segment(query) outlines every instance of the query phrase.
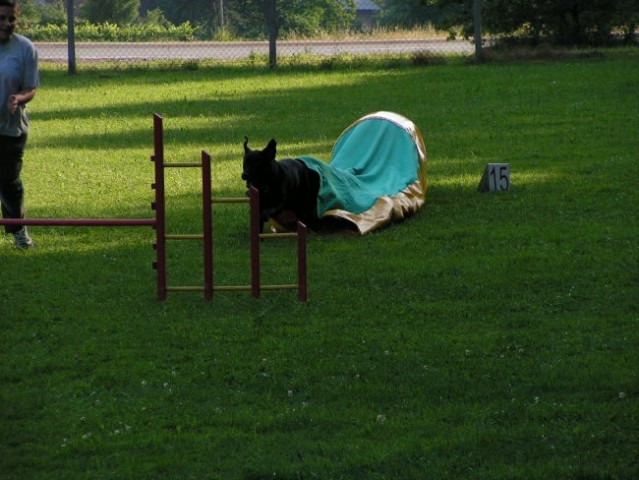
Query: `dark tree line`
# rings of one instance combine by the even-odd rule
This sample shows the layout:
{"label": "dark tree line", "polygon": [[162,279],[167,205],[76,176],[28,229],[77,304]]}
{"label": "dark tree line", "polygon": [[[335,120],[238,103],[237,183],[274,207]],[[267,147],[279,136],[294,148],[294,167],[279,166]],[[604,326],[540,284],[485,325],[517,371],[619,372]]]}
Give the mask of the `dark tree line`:
{"label": "dark tree line", "polygon": [[[620,38],[628,43],[636,40],[635,32],[639,26],[639,0],[482,0],[482,26],[485,34],[509,37],[536,44],[543,41],[559,45],[605,45],[616,41]],[[469,37],[473,35],[472,10],[473,0],[408,0],[419,3],[424,9],[435,6],[439,9],[442,16],[438,20],[438,26],[447,29],[461,26],[463,35]]]}

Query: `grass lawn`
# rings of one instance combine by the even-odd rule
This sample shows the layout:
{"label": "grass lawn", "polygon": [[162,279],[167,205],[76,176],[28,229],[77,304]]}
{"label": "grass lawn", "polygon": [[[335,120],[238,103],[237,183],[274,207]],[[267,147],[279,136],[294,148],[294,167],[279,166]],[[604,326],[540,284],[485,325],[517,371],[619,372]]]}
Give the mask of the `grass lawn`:
{"label": "grass lawn", "polygon": [[[411,118],[422,130],[428,150],[428,201],[423,211],[408,220],[364,237],[312,235],[309,240],[309,303],[301,305],[292,291],[264,292],[260,301],[246,293],[216,292],[213,302],[205,302],[201,293],[170,293],[165,303],[156,300],[151,228],[30,228],[38,247],[28,252],[14,250],[10,236],[0,238],[0,476],[3,480],[362,479],[630,479],[639,477],[639,225],[637,184],[639,140],[639,50],[630,48],[595,57],[468,65],[312,68],[293,67],[270,71],[231,67],[178,70],[97,70],[73,76],[44,65],[41,88],[31,107],[32,128],[23,172],[30,218],[152,217],[152,113],[164,116],[167,161],[192,162],[206,149],[214,158],[214,195],[241,196],[245,189],[240,179],[243,136],[248,134],[254,149],[276,137],[281,156],[309,155],[328,159],[334,141],[351,122],[372,111],[391,110]],[[249,283],[248,216],[245,205],[215,205],[215,271],[218,284]],[[197,233],[200,228],[200,176],[196,168],[167,171],[168,226],[171,233]],[[202,259],[197,242],[169,243],[169,284],[202,284]],[[266,283],[295,283],[294,244],[283,241],[263,244],[263,276]],[[512,191],[478,194],[481,173],[488,162],[510,162]]]}

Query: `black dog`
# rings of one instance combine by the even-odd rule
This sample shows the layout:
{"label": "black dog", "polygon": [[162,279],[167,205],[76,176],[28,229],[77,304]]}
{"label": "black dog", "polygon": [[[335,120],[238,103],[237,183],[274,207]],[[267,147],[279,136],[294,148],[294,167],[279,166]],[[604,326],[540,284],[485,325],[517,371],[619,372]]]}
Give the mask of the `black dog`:
{"label": "black dog", "polygon": [[260,231],[262,231],[264,223],[271,218],[287,230],[293,230],[298,219],[311,229],[316,229],[319,223],[317,212],[317,197],[319,190],[319,175],[307,167],[301,160],[288,158],[276,162],[276,142],[273,138],[263,150],[251,150],[248,146],[248,137],[245,136],[243,168],[242,178],[246,183],[247,188],[254,187],[259,190],[260,218]]}

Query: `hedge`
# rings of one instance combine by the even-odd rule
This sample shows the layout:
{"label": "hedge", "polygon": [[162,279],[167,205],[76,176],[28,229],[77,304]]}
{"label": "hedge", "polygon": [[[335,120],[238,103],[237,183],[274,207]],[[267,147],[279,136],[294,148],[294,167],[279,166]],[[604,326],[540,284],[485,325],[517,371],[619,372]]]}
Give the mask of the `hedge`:
{"label": "hedge", "polygon": [[[150,24],[138,24],[127,26],[120,26],[109,23],[94,24],[86,23],[80,23],[75,26],[75,40],[80,42],[84,41],[105,42],[136,42],[159,41],[190,41],[195,39],[196,29],[188,21],[178,26],[173,25],[165,26]],[[59,42],[67,40],[68,30],[66,25],[46,24],[35,24],[21,27],[20,33],[35,41],[41,41]]]}

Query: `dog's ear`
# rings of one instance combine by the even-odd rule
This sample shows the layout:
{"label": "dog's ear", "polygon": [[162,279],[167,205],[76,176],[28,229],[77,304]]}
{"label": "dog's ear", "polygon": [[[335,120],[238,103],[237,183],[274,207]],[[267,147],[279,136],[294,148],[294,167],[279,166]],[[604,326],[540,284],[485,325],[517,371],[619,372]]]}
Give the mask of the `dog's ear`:
{"label": "dog's ear", "polygon": [[276,154],[276,147],[277,143],[275,139],[271,139],[267,146],[264,150],[264,153],[268,156],[269,160],[275,160]]}
{"label": "dog's ear", "polygon": [[248,146],[248,138],[246,135],[244,138],[245,140],[243,146],[244,144],[244,150],[245,154],[247,154],[252,151],[251,150]]}

